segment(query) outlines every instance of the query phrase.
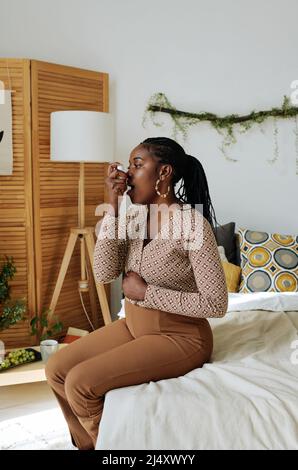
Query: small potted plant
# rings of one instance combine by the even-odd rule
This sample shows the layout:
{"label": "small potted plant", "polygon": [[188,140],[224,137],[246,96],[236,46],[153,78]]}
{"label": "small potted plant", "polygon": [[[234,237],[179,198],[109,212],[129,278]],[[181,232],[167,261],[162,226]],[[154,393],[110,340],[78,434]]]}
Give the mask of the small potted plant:
{"label": "small potted plant", "polygon": [[36,335],[40,341],[51,338],[55,334],[61,332],[63,329],[63,325],[58,316],[54,314],[51,320],[51,324],[49,326],[48,316],[51,311],[49,308],[43,308],[41,316],[36,316],[32,318],[30,322],[31,330],[31,335]]}

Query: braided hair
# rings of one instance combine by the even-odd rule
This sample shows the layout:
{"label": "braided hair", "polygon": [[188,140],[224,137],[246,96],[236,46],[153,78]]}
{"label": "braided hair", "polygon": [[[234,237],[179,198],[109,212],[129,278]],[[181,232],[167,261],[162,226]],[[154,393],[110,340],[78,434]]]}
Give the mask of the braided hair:
{"label": "braided hair", "polygon": [[170,164],[173,168],[173,178],[172,180],[173,186],[182,179],[182,183],[176,195],[181,202],[190,204],[193,209],[196,204],[203,204],[203,216],[208,220],[214,232],[215,225],[219,225],[216,218],[214,209],[211,200],[206,176],[202,165],[198,159],[185,153],[183,147],[174,140],[166,137],[153,137],[146,139],[140,143],[151,154],[159,159],[159,163]]}

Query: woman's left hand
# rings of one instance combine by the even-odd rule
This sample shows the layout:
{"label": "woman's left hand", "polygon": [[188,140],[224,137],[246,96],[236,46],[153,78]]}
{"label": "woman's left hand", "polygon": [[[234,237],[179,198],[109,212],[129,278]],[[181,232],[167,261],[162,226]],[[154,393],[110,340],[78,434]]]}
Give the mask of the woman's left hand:
{"label": "woman's left hand", "polygon": [[124,295],[133,300],[144,300],[147,287],[147,284],[141,276],[135,272],[133,271],[129,271],[124,275],[122,283],[122,287],[124,294]]}

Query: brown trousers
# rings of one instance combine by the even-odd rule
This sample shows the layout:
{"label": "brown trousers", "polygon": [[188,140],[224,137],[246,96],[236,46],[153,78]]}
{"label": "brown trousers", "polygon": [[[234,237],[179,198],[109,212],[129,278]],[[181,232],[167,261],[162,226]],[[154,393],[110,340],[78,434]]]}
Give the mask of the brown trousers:
{"label": "brown trousers", "polygon": [[207,319],[184,316],[153,309],[149,309],[133,304],[125,299],[125,311],[126,317],[112,322],[77,340],[57,352],[49,358],[45,370],[48,382],[57,398],[68,425],[72,441],[79,449],[94,449],[98,437],[99,425],[103,410],[105,393],[112,389],[181,376],[209,361],[213,348],[213,337],[211,328]]}

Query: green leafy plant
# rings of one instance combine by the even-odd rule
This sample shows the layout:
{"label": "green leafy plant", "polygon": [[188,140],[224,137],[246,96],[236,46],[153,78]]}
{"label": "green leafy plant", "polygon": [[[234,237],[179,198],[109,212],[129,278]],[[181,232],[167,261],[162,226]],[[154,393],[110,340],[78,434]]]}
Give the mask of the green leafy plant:
{"label": "green leafy plant", "polygon": [[253,111],[245,115],[231,114],[224,116],[219,116],[214,113],[202,111],[198,113],[182,111],[175,108],[170,102],[164,93],[159,92],[153,94],[149,100],[143,115],[142,125],[144,126],[147,119],[147,115],[149,115],[154,125],[160,127],[164,124],[156,121],[155,117],[156,113],[165,113],[169,115],[173,122],[173,138],[176,139],[180,131],[185,141],[187,136],[187,131],[189,127],[203,122],[207,122],[222,136],[223,140],[220,148],[226,159],[234,162],[239,161],[229,157],[226,152],[226,149],[237,142],[235,134],[235,130],[242,134],[250,129],[255,125],[261,126],[264,121],[271,118],[274,126],[273,132],[274,142],[274,159],[268,160],[271,164],[276,161],[278,156],[278,129],[276,123],[276,119],[294,119],[295,127],[294,133],[296,138],[295,144],[297,171],[298,175],[298,107],[291,105],[290,98],[285,95],[281,106],[265,110]]}
{"label": "green leafy plant", "polygon": [[57,315],[52,316],[50,324],[49,323],[48,317],[51,311],[50,309],[44,308],[42,311],[41,317],[37,315],[31,319],[30,323],[31,329],[31,335],[35,335],[41,340],[47,339],[51,337],[55,334],[61,332],[63,329],[63,323],[59,319]]}
{"label": "green leafy plant", "polygon": [[26,298],[19,299],[13,301],[10,294],[11,286],[8,285],[8,281],[12,279],[17,271],[14,261],[13,257],[9,257],[5,255],[6,261],[2,267],[0,275],[0,331],[6,329],[15,324],[19,321],[25,319],[26,307]]}

